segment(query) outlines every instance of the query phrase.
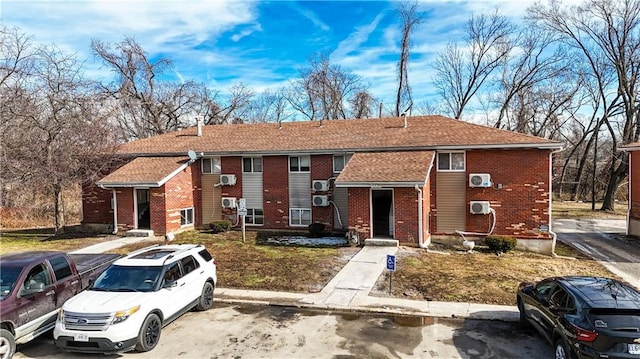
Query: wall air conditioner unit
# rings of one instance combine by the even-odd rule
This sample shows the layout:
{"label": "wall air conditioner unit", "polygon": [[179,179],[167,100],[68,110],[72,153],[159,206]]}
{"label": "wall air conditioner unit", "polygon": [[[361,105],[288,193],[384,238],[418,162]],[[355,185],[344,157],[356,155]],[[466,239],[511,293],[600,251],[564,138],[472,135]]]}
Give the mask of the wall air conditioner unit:
{"label": "wall air conditioner unit", "polygon": [[223,185],[235,185],[237,179],[235,174],[222,174],[220,177],[220,183]]}
{"label": "wall air conditioner unit", "polygon": [[490,202],[488,201],[470,201],[470,213],[473,214],[489,214],[490,212]]}
{"label": "wall air conditioner unit", "polygon": [[313,198],[313,206],[325,207],[329,205],[329,197],[326,195],[314,195]]}
{"label": "wall air conditioner unit", "polygon": [[475,174],[471,173],[473,174],[469,174],[469,187],[484,187],[482,188],[491,187],[492,185],[491,178],[490,174],[484,173],[486,174]]}
{"label": "wall air conditioner unit", "polygon": [[318,192],[324,192],[329,190],[329,181],[327,180],[313,180],[312,185],[312,187],[313,191]]}
{"label": "wall air conditioner unit", "polygon": [[223,208],[230,208],[232,209],[237,207],[237,198],[233,197],[222,197],[221,204]]}

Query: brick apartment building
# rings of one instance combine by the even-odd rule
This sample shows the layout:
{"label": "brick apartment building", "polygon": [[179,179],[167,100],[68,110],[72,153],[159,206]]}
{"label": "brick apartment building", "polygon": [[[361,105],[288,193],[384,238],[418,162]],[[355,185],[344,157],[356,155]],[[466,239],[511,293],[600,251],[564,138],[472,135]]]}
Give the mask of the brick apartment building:
{"label": "brick apartment building", "polygon": [[621,149],[629,152],[629,203],[627,221],[627,234],[640,237],[640,142],[635,142],[622,147]]}
{"label": "brick apartment building", "polygon": [[440,116],[409,117],[231,125],[198,126],[124,144],[118,152],[129,161],[83,191],[83,224],[110,226],[120,232],[136,229],[149,229],[159,234],[206,227],[214,220],[228,219],[238,225],[237,209],[241,197],[246,204],[245,224],[250,227],[279,230],[306,229],[310,223],[324,223],[329,229],[360,234],[361,238],[385,238],[398,240],[403,245],[426,246],[434,239],[460,240],[460,232],[471,237],[481,237],[488,233],[516,236],[521,247],[550,254],[553,245],[551,227],[551,173],[552,153],[561,148],[561,143],[537,137],[473,124]]}

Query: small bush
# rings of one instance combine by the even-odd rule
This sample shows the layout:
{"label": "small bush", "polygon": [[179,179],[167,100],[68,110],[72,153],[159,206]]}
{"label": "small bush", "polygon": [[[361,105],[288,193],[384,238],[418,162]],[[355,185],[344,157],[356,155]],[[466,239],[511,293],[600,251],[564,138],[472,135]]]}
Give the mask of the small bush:
{"label": "small bush", "polygon": [[209,226],[211,230],[211,232],[216,233],[226,232],[227,231],[231,229],[232,223],[228,220],[221,220],[217,221],[214,221],[209,224]]}
{"label": "small bush", "polygon": [[498,254],[506,253],[516,248],[517,244],[517,240],[513,237],[509,236],[501,236],[496,235],[492,236],[487,236],[484,241],[488,248]]}
{"label": "small bush", "polygon": [[309,234],[309,236],[313,238],[318,238],[323,236],[325,228],[325,225],[322,223],[313,223],[308,226]]}

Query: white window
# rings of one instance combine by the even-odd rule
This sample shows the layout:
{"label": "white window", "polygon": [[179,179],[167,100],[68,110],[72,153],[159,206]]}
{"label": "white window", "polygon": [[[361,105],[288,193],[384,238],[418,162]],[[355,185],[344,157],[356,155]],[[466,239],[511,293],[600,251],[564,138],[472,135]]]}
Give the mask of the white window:
{"label": "white window", "polygon": [[264,218],[263,209],[247,208],[247,214],[245,217],[245,224],[250,225],[263,225],[264,223]]}
{"label": "white window", "polygon": [[220,174],[221,172],[221,162],[220,157],[214,157],[210,158],[202,158],[202,173],[205,174]]}
{"label": "white window", "polygon": [[185,208],[187,209],[183,209],[180,211],[181,219],[181,226],[193,225],[193,208]]}
{"label": "white window", "polygon": [[244,157],[243,160],[243,172],[248,173],[257,173],[262,172],[262,158],[260,157]]}
{"label": "white window", "polygon": [[290,208],[290,226],[308,226],[311,222],[311,209],[303,208]]}
{"label": "white window", "polygon": [[465,152],[443,152],[438,154],[438,171],[465,171]]}
{"label": "white window", "polygon": [[342,171],[351,157],[351,155],[334,155],[333,158],[333,171],[334,173],[338,173]]}
{"label": "white window", "polygon": [[310,157],[308,156],[291,156],[289,157],[290,167],[290,172],[310,172]]}

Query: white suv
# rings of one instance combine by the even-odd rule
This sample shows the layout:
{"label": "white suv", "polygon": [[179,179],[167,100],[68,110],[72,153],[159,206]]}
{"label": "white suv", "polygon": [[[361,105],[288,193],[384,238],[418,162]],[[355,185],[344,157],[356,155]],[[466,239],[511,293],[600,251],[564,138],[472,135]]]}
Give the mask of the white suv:
{"label": "white suv", "polygon": [[152,350],[160,340],[161,328],[191,309],[206,310],[212,306],[217,279],[216,274],[216,262],[203,245],[174,245],[152,246],[134,252],[116,261],[98,277],[92,286],[67,301],[60,312],[54,330],[54,340],[57,346],[64,350],[90,353],[114,353],[132,350],[145,351]]}

